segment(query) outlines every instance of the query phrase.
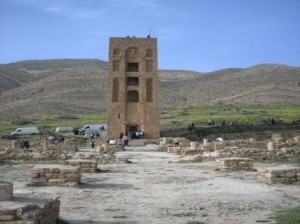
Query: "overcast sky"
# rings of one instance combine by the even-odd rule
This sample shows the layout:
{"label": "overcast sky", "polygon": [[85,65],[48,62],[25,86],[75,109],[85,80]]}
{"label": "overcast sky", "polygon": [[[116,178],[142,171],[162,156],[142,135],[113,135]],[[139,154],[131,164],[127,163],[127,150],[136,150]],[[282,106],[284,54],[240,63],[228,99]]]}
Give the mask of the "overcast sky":
{"label": "overcast sky", "polygon": [[211,71],[226,68],[240,67],[242,68],[261,63],[275,63],[300,66],[300,0],[0,0],[0,63],[8,63],[22,60],[37,59],[80,58],[95,58],[107,61],[109,37],[123,37],[134,35],[138,37],[146,37],[151,31],[151,36],[158,38],[159,69],[178,69],[200,71]]}

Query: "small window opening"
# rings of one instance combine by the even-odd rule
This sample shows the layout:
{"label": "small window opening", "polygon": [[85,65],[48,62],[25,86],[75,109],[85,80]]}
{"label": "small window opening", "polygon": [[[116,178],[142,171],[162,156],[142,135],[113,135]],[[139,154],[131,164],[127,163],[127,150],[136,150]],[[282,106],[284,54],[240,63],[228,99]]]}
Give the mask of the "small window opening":
{"label": "small window opening", "polygon": [[146,52],[146,57],[152,57],[152,49],[147,49]]}
{"label": "small window opening", "polygon": [[139,70],[139,64],[137,63],[128,63],[127,66],[127,72],[138,72]]}
{"label": "small window opening", "polygon": [[127,80],[127,85],[130,86],[138,86],[139,84],[139,78],[137,77],[128,77]]}

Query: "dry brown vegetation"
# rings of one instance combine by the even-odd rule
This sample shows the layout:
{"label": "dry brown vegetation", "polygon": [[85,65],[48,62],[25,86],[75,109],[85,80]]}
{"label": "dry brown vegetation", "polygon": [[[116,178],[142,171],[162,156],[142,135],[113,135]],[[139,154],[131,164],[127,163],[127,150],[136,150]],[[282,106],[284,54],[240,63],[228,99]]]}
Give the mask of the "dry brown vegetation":
{"label": "dry brown vegetation", "polygon": [[[88,60],[63,59],[59,60],[48,60],[26,61],[0,65],[0,116],[40,114],[77,113],[97,113],[97,111],[104,111],[106,107],[106,93],[107,63],[103,61],[94,59]],[[228,69],[207,73],[203,73],[191,71],[160,70],[160,98],[162,108],[175,107],[182,108],[205,104],[228,103],[239,103],[243,104],[256,103],[300,103],[300,68],[283,65],[263,64],[244,69]]]}

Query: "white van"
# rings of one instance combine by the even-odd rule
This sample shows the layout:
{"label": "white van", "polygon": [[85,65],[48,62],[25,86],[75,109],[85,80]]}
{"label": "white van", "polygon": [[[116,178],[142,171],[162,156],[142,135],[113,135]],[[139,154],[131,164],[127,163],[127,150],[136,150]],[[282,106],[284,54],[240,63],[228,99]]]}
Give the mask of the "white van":
{"label": "white van", "polygon": [[80,130],[79,128],[79,133],[81,134],[85,134],[86,132],[93,131],[103,131],[107,129],[107,125],[105,124],[90,124],[92,125],[87,125],[83,126]]}
{"label": "white van", "polygon": [[73,127],[57,127],[55,131],[57,133],[72,133],[74,129]]}
{"label": "white van", "polygon": [[22,128],[17,128],[15,131],[11,132],[12,137],[14,135],[29,135],[38,134],[40,133],[37,127],[24,127]]}

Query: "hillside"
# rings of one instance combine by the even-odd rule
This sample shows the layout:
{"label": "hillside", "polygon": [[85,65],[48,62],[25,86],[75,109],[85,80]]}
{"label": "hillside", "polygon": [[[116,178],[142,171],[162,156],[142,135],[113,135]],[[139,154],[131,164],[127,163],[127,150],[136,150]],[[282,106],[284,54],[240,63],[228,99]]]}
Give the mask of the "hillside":
{"label": "hillside", "polygon": [[[106,93],[107,63],[96,59],[63,59],[59,60],[47,60],[25,61],[8,64],[0,65],[0,116],[12,116],[36,114],[81,113],[95,113],[105,110]],[[186,107],[195,106],[200,104],[225,103],[300,103],[300,68],[283,65],[261,64],[245,69],[226,69],[208,73],[189,71],[163,70],[159,71],[160,83],[160,93],[161,107]]]}

